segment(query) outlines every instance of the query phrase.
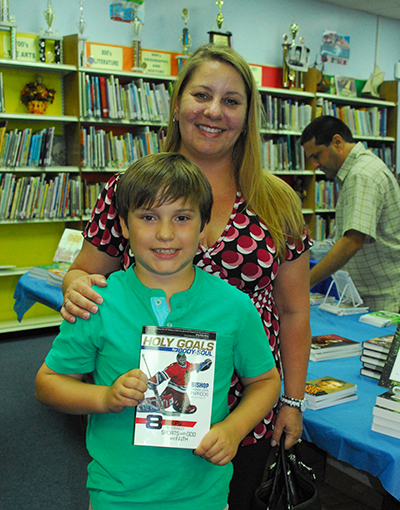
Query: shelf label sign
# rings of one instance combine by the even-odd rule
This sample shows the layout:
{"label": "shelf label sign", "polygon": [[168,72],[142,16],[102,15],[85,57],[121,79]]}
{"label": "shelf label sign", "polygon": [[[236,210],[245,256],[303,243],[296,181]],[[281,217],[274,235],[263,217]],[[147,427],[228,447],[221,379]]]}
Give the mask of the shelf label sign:
{"label": "shelf label sign", "polygon": [[262,68],[261,66],[249,64],[251,70],[253,74],[257,87],[261,87],[262,85]]}
{"label": "shelf label sign", "polygon": [[[39,62],[38,53],[38,49],[36,40],[37,36],[36,35],[22,34],[17,34],[16,49],[16,56],[18,61],[31,62]],[[2,53],[1,58],[7,59],[11,59],[11,48],[10,35],[8,34],[2,36]]]}
{"label": "shelf label sign", "polygon": [[146,73],[167,76],[171,76],[171,53],[158,52],[149,50],[142,49],[142,64],[146,63],[145,71]]}
{"label": "shelf label sign", "polygon": [[115,71],[123,69],[123,51],[122,47],[113,46],[109,46],[94,44],[90,44],[90,56],[88,59],[91,68],[113,70]]}

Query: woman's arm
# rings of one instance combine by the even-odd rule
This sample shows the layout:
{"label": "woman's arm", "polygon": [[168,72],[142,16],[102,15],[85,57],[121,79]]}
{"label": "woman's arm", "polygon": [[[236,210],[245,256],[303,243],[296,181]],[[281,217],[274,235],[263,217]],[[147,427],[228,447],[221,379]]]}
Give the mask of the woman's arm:
{"label": "woman's arm", "polygon": [[[309,255],[306,251],[296,260],[284,262],[281,266],[275,281],[273,294],[279,311],[280,319],[280,350],[283,368],[284,388],[284,394],[295,399],[303,399],[309,359],[311,340],[310,317],[309,274]],[[302,414],[298,409],[287,406],[282,406],[279,411],[273,434],[273,442],[278,442],[284,428],[286,433],[286,448],[290,447],[300,438],[302,431]]]}
{"label": "woman's arm", "polygon": [[76,318],[88,319],[91,313],[96,313],[98,309],[97,305],[102,303],[102,299],[100,295],[92,289],[93,284],[102,287],[106,286],[106,276],[120,269],[120,265],[121,257],[113,257],[99,250],[89,242],[85,240],[80,252],[68,271],[63,280],[63,284],[62,288],[64,296],[64,302],[61,312],[62,317],[66,320],[71,323],[75,322]]}

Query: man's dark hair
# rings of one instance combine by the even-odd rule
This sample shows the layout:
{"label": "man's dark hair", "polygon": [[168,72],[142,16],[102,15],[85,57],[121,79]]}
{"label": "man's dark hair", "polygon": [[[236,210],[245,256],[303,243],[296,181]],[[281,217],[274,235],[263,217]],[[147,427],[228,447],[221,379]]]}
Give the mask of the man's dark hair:
{"label": "man's dark hair", "polygon": [[340,119],[332,116],[320,116],[313,120],[304,130],[301,136],[300,142],[302,146],[315,138],[315,145],[323,145],[328,146],[330,145],[335,134],[339,134],[345,142],[354,143],[354,139],[350,130]]}

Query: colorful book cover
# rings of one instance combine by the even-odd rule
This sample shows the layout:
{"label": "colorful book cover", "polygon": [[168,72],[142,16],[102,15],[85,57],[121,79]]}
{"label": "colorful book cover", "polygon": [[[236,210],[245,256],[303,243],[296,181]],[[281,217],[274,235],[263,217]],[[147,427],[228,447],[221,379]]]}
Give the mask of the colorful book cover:
{"label": "colorful book cover", "polygon": [[333,400],[340,399],[346,396],[354,393],[357,389],[357,385],[331,376],[327,376],[314,379],[306,382],[305,392],[306,392],[309,403],[316,402],[329,399]]}
{"label": "colorful book cover", "polygon": [[380,327],[384,327],[392,325],[397,325],[400,321],[400,314],[392,312],[388,312],[383,310],[378,311],[367,314],[360,316],[359,321]]}
{"label": "colorful book cover", "polygon": [[144,326],[142,332],[140,368],[149,376],[148,386],[144,400],[137,405],[134,427],[134,444],[138,445],[196,449],[210,428],[216,349],[216,334],[212,332],[164,327]]}
{"label": "colorful book cover", "polygon": [[386,335],[374,338],[367,340],[362,343],[363,348],[367,348],[367,349],[376,351],[388,354],[394,335],[390,334],[391,335]]}
{"label": "colorful book cover", "polygon": [[337,350],[340,348],[348,348],[357,350],[362,348],[359,343],[355,341],[335,334],[327,334],[323,335],[312,336],[311,352],[315,352]]}

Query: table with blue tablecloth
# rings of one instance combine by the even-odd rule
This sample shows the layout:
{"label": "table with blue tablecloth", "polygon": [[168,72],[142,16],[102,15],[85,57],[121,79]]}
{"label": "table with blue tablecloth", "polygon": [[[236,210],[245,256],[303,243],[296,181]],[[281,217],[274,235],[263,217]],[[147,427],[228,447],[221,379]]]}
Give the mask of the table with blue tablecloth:
{"label": "table with blue tablecloth", "polygon": [[30,276],[29,271],[19,278],[14,295],[15,302],[14,305],[14,310],[17,315],[18,321],[21,321],[25,313],[37,302],[47,306],[57,311],[60,311],[63,303],[63,296],[61,288],[50,285],[44,280]]}
{"label": "table with blue tablecloth", "polygon": [[[377,395],[384,393],[385,389],[379,386],[377,380],[369,378],[360,374],[362,363],[359,356],[325,361],[309,362],[308,380],[324,376],[331,376],[357,384],[358,400],[318,410],[307,410],[304,414],[304,423],[303,438],[338,459],[370,473],[380,479],[384,488],[397,499],[400,500],[400,439],[384,435],[371,430],[373,415],[373,409]],[[317,305],[311,307],[311,326],[313,335],[329,334],[334,333],[359,342],[375,337],[395,332],[395,327],[380,328],[359,322],[360,315],[339,316],[320,310]]]}

